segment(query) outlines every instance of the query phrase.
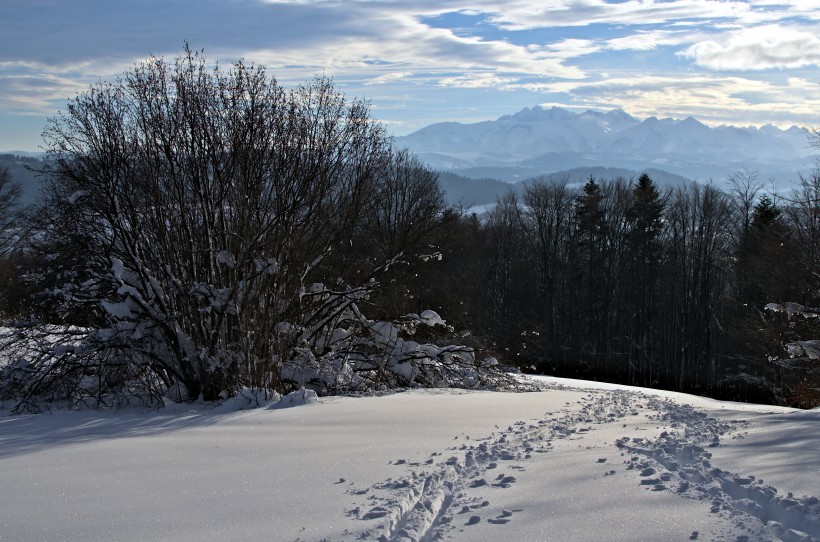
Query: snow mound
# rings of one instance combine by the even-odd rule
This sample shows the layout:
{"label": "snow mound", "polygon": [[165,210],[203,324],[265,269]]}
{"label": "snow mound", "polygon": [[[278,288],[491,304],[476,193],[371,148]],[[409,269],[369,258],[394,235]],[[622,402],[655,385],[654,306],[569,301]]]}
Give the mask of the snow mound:
{"label": "snow mound", "polygon": [[277,409],[288,408],[296,406],[313,404],[319,402],[318,395],[314,390],[302,388],[289,393],[270,406],[270,408]]}
{"label": "snow mound", "polygon": [[424,310],[420,315],[420,320],[427,325],[431,326],[440,325],[446,325],[446,322],[442,319],[438,313],[432,310]]}

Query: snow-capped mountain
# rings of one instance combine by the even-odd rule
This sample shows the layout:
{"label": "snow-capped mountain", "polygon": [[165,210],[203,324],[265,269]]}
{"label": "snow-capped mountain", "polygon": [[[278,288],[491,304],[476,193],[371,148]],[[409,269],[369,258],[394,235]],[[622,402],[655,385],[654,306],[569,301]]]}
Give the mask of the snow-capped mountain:
{"label": "snow-capped mountain", "polygon": [[692,179],[721,181],[740,169],[757,172],[762,180],[774,179],[785,184],[815,164],[806,129],[795,127],[785,130],[769,125],[761,127],[738,127],[725,125],[712,128],[691,117],[681,120],[651,117],[641,121],[618,109],[606,112],[590,111],[576,113],[557,107],[546,109],[536,106],[495,120],[469,124],[450,122],[433,124],[407,136],[396,138],[399,146],[407,147],[434,168],[452,171],[470,177],[495,177],[510,181],[573,168],[599,166],[625,168],[639,171],[651,168],[658,168]]}

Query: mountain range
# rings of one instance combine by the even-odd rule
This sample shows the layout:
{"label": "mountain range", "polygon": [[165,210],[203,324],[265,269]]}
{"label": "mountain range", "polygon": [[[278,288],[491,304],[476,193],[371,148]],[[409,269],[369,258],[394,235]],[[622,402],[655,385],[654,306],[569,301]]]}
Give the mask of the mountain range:
{"label": "mountain range", "polygon": [[[535,177],[545,176],[554,181],[577,183],[591,175],[597,178],[636,177],[645,171],[661,186],[674,186],[691,180],[723,182],[732,174],[743,170],[756,173],[762,182],[773,181],[776,187],[788,187],[798,176],[818,165],[808,140],[809,130],[794,126],[785,130],[770,125],[760,127],[708,126],[691,117],[682,120],[650,118],[639,120],[620,109],[575,113],[558,107],[546,108],[535,106],[494,120],[468,124],[453,122],[437,123],[395,140],[398,146],[407,147],[433,168],[443,173],[439,178],[450,205],[479,205],[492,202],[510,188],[521,193],[523,185],[511,187],[508,183],[519,183]],[[42,154],[15,151],[0,155],[0,167],[6,166],[23,187],[22,202],[27,205],[37,199],[40,183],[34,173]]]}
{"label": "mountain range", "polygon": [[652,117],[640,120],[619,109],[603,112],[589,110],[579,114],[558,107],[546,108],[535,106],[494,120],[468,124],[453,122],[435,123],[406,136],[396,138],[396,143],[411,150],[434,169],[451,172],[470,178],[493,178],[510,182],[571,169],[596,167],[617,168],[641,172],[650,169],[662,170],[694,180],[721,182],[733,173],[743,170],[757,173],[761,180],[772,180],[780,184],[787,184],[816,165],[808,140],[809,130],[795,126],[783,130],[772,125],[741,127],[725,125],[710,127],[691,117],[682,120]]}

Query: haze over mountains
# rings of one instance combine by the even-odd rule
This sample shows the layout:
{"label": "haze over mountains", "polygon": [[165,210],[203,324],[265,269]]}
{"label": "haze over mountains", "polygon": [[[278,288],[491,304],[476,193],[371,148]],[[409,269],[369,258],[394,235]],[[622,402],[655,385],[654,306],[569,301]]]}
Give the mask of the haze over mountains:
{"label": "haze over mountains", "polygon": [[446,122],[434,124],[396,140],[399,146],[407,147],[433,168],[473,178],[490,177],[510,182],[576,168],[604,167],[640,171],[651,169],[662,170],[694,180],[721,182],[733,173],[744,169],[758,173],[761,180],[773,179],[778,184],[788,184],[815,164],[808,141],[808,130],[796,126],[783,130],[771,125],[760,127],[722,126],[711,128],[691,117],[682,120],[650,118],[641,121],[618,109],[606,112],[588,111],[576,113],[557,107],[547,109],[535,106],[495,120],[469,124]]}
{"label": "haze over mountains", "polygon": [[[773,181],[780,190],[786,188],[817,164],[808,140],[809,130],[795,126],[784,131],[770,124],[762,127],[707,126],[692,117],[681,120],[651,117],[642,121],[618,109],[606,112],[592,111],[577,113],[557,107],[547,109],[535,106],[495,120],[469,124],[446,122],[433,124],[409,135],[396,138],[397,145],[411,150],[434,169],[441,172],[440,181],[451,205],[479,205],[493,202],[515,183],[544,175],[573,183],[582,182],[591,175],[597,178],[634,177],[645,171],[661,186],[674,186],[690,180],[723,182],[733,173],[744,170],[756,173],[762,182]],[[10,167],[14,178],[23,183],[23,204],[34,202],[39,190],[39,182],[29,168],[44,154],[13,151],[0,157],[0,166]],[[512,187],[520,193],[523,185]]]}

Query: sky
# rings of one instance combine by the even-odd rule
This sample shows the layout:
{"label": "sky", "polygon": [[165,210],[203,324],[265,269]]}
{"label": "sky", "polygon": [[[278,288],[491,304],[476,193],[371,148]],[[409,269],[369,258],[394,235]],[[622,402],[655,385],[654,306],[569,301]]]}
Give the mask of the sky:
{"label": "sky", "polygon": [[386,0],[1,0],[0,5],[0,150],[37,151],[43,144],[40,134],[49,119],[66,106],[67,100],[99,81],[111,81],[151,55],[173,59],[187,43],[212,61],[231,62],[240,59],[264,66],[284,86],[296,85],[318,75],[328,75],[346,96],[369,99],[372,113],[397,137],[441,121],[478,122],[537,105],[563,107],[574,111],[622,109],[637,118],[694,116],[705,124],[820,126],[820,2],[814,0]]}

